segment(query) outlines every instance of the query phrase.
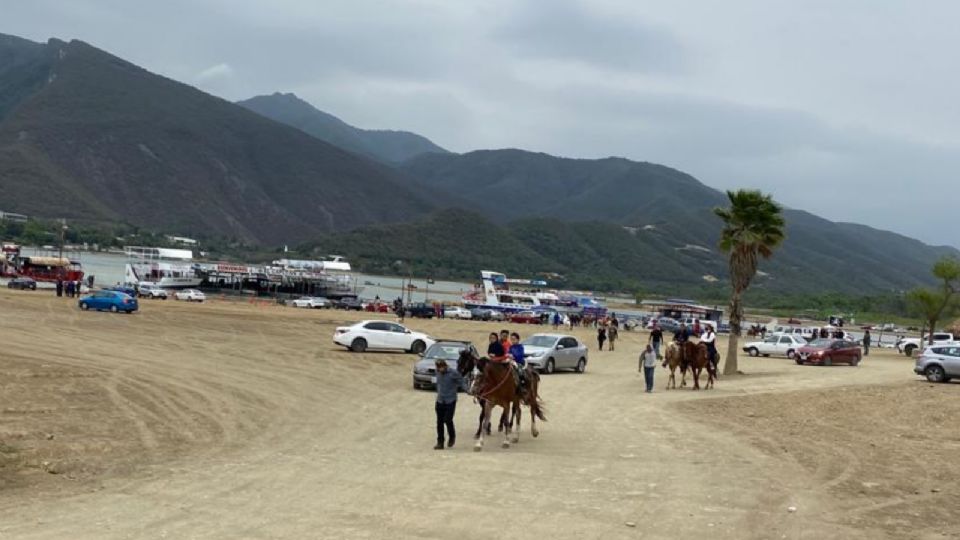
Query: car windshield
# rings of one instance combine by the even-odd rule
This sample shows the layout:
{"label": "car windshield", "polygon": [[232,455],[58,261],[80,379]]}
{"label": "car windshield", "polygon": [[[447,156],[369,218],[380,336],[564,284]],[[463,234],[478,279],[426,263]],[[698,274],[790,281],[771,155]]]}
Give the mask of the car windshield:
{"label": "car windshield", "polygon": [[549,348],[554,346],[558,339],[557,337],[549,336],[533,336],[521,342],[525,346]]}
{"label": "car windshield", "polygon": [[833,340],[827,339],[818,339],[813,341],[809,345],[810,347],[821,348],[826,348],[830,346]]}
{"label": "car windshield", "polygon": [[425,357],[432,359],[436,359],[451,360],[455,361],[459,359],[460,353],[465,346],[461,344],[441,343],[436,343],[429,348],[425,353]]}

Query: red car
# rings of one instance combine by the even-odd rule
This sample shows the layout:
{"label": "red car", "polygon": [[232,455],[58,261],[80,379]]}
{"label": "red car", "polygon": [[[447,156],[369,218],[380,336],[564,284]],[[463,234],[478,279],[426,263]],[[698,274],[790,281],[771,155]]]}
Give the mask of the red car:
{"label": "red car", "polygon": [[799,349],[796,354],[795,361],[799,366],[805,363],[828,366],[841,363],[857,366],[862,358],[862,352],[858,342],[838,339],[818,339]]}
{"label": "red car", "polygon": [[369,312],[386,313],[390,313],[390,306],[385,303],[380,303],[372,302],[365,305],[365,311]]}
{"label": "red car", "polygon": [[510,315],[508,318],[509,322],[520,324],[541,324],[541,315],[531,311],[525,311]]}

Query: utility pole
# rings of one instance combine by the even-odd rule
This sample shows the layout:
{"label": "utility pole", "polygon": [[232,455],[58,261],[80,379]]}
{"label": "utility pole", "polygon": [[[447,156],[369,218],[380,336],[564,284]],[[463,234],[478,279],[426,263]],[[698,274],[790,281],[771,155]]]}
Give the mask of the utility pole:
{"label": "utility pole", "polygon": [[[65,240],[65,234],[68,228],[66,224],[66,219],[61,217],[60,243],[59,241],[59,257],[62,264],[64,246]],[[64,270],[65,266],[61,264],[59,272],[61,279],[63,278]]]}

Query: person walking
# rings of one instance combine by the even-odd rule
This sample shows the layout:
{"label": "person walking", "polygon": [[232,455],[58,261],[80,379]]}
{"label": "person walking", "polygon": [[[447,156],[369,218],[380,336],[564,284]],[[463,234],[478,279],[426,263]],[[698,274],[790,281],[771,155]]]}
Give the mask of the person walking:
{"label": "person walking", "polygon": [[75,282],[71,280],[72,281],[67,281],[66,284],[65,288],[66,296],[70,298],[74,297],[74,294]]}
{"label": "person walking", "polygon": [[606,330],[603,326],[599,326],[597,336],[599,346],[599,350],[602,351],[605,340],[606,342],[607,336]]}
{"label": "person walking", "polygon": [[[615,349],[615,343],[618,338],[619,329],[618,324],[611,324],[608,329],[609,351],[613,352]],[[613,320],[616,321],[616,319]]]}
{"label": "person walking", "polygon": [[445,360],[439,358],[436,362],[437,390],[437,395],[435,407],[436,417],[437,443],[433,449],[438,450],[444,449],[444,432],[446,427],[447,441],[447,447],[454,447],[456,436],[454,421],[458,391],[463,385],[463,377],[458,371],[449,369]]}
{"label": "person walking", "polygon": [[663,333],[659,325],[655,322],[649,338],[647,343],[651,345],[657,357],[662,359],[660,350],[663,340]]}
{"label": "person walking", "polygon": [[64,292],[64,283],[62,279],[58,279],[56,283],[56,296],[58,297],[62,297]]}
{"label": "person walking", "polygon": [[655,369],[658,358],[651,344],[647,344],[645,350],[641,353],[639,362],[640,366],[639,371],[642,371],[644,378],[647,393],[651,393],[653,389]]}
{"label": "person walking", "polygon": [[872,340],[871,335],[869,330],[866,330],[863,338],[863,342],[864,356],[869,356],[869,352]]}

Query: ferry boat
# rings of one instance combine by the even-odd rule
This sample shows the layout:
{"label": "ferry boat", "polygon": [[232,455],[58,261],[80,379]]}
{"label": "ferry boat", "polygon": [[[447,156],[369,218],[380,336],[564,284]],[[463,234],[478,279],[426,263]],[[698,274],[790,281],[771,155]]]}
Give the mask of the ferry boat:
{"label": "ferry boat", "polygon": [[192,250],[136,246],[124,246],[124,252],[129,261],[125,264],[125,282],[132,285],[142,282],[155,283],[162,288],[194,288],[200,285],[202,278],[198,275],[193,262],[193,255]]}
{"label": "ferry boat", "polygon": [[251,290],[264,293],[291,292],[336,298],[357,295],[363,288],[356,285],[355,277],[349,273],[350,265],[343,257],[334,257],[333,260],[318,261],[308,260],[281,259],[265,265],[252,265],[222,262],[199,263],[195,265],[197,274],[202,280],[202,285],[209,288]]}
{"label": "ferry boat", "polygon": [[464,295],[464,304],[469,309],[491,309],[503,312],[535,311],[549,309],[555,309],[565,311],[567,306],[557,294],[541,289],[548,284],[542,280],[520,279],[511,279],[498,272],[483,270],[481,274],[481,284],[471,292]]}
{"label": "ferry boat", "polygon": [[315,272],[344,272],[349,273],[352,269],[350,263],[346,261],[345,257],[337,255],[331,255],[329,260],[316,260],[281,259],[273,261],[273,266],[279,267],[287,269],[312,271]]}
{"label": "ferry boat", "polygon": [[0,260],[0,273],[8,277],[29,277],[39,282],[76,281],[82,281],[84,273],[80,262],[67,257],[39,255],[23,256],[19,245],[5,242],[2,246],[2,260]]}

